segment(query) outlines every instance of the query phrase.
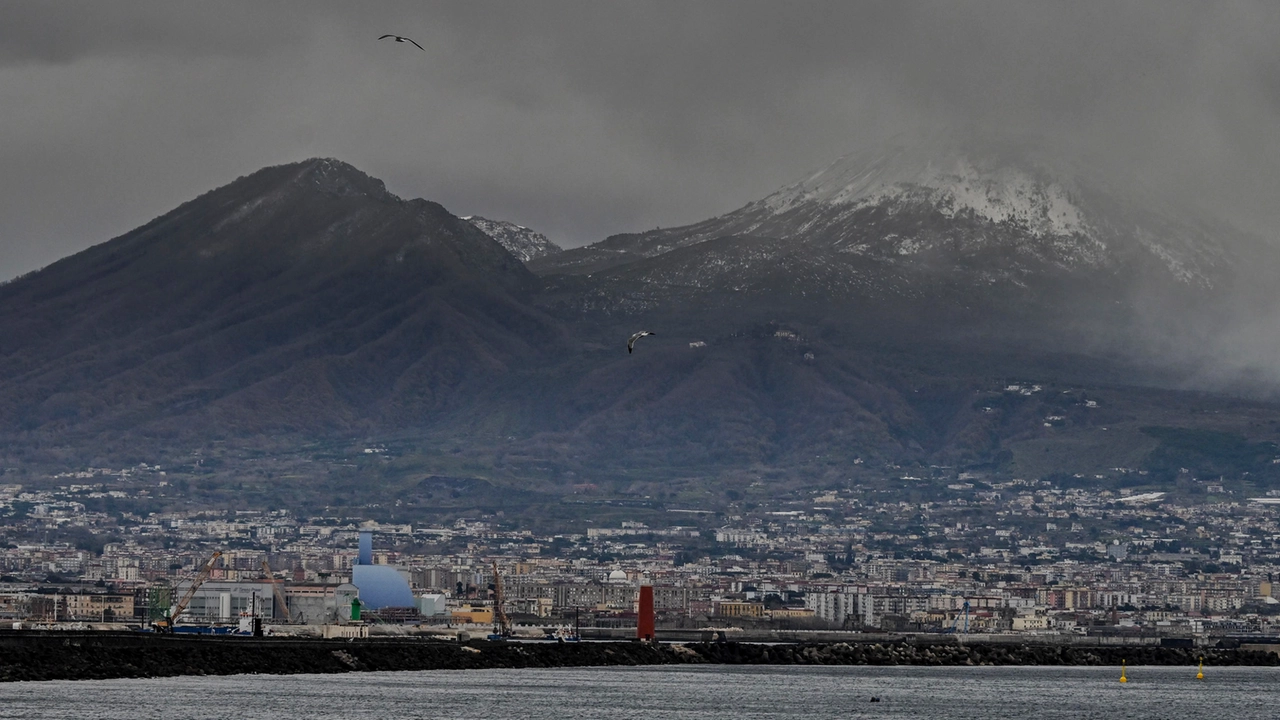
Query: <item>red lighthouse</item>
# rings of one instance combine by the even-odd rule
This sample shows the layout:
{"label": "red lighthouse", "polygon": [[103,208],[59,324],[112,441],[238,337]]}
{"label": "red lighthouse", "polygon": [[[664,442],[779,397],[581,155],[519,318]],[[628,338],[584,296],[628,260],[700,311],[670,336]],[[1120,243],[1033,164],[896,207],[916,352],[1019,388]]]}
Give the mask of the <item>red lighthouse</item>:
{"label": "red lighthouse", "polygon": [[637,639],[644,641],[654,641],[655,637],[654,618],[654,604],[653,587],[649,585],[642,585],[639,589],[639,604],[637,622]]}

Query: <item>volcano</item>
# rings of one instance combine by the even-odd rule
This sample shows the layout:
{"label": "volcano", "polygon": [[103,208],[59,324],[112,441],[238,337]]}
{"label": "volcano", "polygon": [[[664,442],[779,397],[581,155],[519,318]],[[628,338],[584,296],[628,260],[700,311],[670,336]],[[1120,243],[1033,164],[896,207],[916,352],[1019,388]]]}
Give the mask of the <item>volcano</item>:
{"label": "volcano", "polygon": [[[1202,436],[1150,428],[1203,429],[1253,443],[1275,441],[1269,403],[1182,392],[1148,331],[1204,323],[1251,269],[1276,267],[1264,247],[1213,221],[1082,165],[1063,162],[1034,147],[931,140],[856,153],[731,213],[688,226],[614,236],[590,246],[560,251],[535,232],[514,224],[456,217],[435,202],[397,198],[377,180],[339,161],[324,158],[263,169],[194,199],[135,230],[0,287],[0,437],[10,466],[52,468],[177,459],[191,478],[218,471],[223,485],[280,503],[342,504],[355,496],[394,506],[516,511],[532,503],[575,514],[559,501],[581,485],[646,503],[701,503],[732,478],[738,494],[871,478],[975,472],[1025,477],[1141,466],[1159,442]],[[269,472],[305,478],[290,501]],[[642,327],[656,332],[630,355],[625,340]],[[258,490],[241,488],[245,472],[258,477]]]}
{"label": "volcano", "polygon": [[554,346],[564,332],[528,302],[538,282],[513,256],[483,232],[432,202],[397,198],[380,182],[335,159],[317,159],[260,170],[193,200],[131,232],[0,287],[0,425],[17,437],[59,439],[126,432],[157,439],[259,436],[274,433],[348,433],[390,424],[425,425],[465,400],[469,391]]}

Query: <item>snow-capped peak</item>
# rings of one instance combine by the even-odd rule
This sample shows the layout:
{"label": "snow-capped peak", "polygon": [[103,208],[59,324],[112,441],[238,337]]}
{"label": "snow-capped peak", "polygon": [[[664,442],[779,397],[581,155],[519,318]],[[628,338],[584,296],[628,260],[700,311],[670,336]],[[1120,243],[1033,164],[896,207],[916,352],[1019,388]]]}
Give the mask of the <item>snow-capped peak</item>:
{"label": "snow-capped peak", "polygon": [[872,266],[887,276],[970,278],[981,286],[997,282],[1030,287],[1042,276],[1111,282],[1123,277],[1202,288],[1216,287],[1230,279],[1236,237],[1212,219],[1165,200],[1115,167],[1105,171],[1068,149],[1054,147],[1037,138],[994,138],[950,132],[923,137],[901,138],[888,146],[848,155],[804,179],[730,213],[689,226],[613,237],[592,246],[573,250],[539,270],[587,273],[658,258],[676,250],[707,243],[706,250],[671,260],[669,264],[692,263],[694,257],[705,259],[687,282],[706,285],[709,277],[736,273],[745,277],[753,266],[769,273],[782,273],[781,257],[811,269],[842,267],[847,275],[866,274]]}
{"label": "snow-capped peak", "polygon": [[927,201],[949,217],[968,212],[995,223],[1015,222],[1025,227],[1033,236],[1087,234],[1090,230],[1085,214],[1075,203],[1063,182],[1042,171],[997,162],[958,151],[931,152],[900,146],[877,153],[862,153],[846,156],[819,172],[764,199],[762,203],[776,212],[784,212],[803,203],[816,202],[831,205],[865,206],[910,197]]}
{"label": "snow-capped peak", "polygon": [[[1031,244],[1017,246],[1020,253],[1034,252],[1061,268],[1112,265],[1139,254],[1162,266],[1180,283],[1212,285],[1213,268],[1222,264],[1222,248],[1213,231],[1183,210],[1159,201],[1132,181],[1108,182],[1099,170],[1046,153],[1044,146],[942,134],[844,156],[824,169],[738,211],[754,225],[780,237],[805,237],[818,229],[841,236],[836,240],[875,244],[875,237],[853,237],[868,229],[854,220],[873,207],[891,215],[926,210],[951,219],[967,218],[1001,228],[1014,228]],[[969,237],[951,232],[935,239],[945,243],[989,243],[990,234],[981,231]],[[912,252],[921,245],[921,238],[905,239]]]}
{"label": "snow-capped peak", "polygon": [[505,221],[488,219],[478,216],[466,216],[459,218],[472,224],[499,243],[509,252],[524,263],[548,255],[559,253],[562,249],[543,235],[524,226]]}

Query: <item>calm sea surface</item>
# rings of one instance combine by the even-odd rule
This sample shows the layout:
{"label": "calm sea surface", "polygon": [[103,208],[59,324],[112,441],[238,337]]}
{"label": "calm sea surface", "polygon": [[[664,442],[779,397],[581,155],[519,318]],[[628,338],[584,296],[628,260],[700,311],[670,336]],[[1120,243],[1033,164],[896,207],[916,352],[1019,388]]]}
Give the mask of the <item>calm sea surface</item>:
{"label": "calm sea surface", "polygon": [[269,718],[273,720],[324,718],[576,719],[797,718],[928,718],[932,720],[979,718],[1064,718],[1237,720],[1280,717],[1280,668],[1207,668],[1205,681],[1194,681],[1195,668],[1130,668],[1128,685],[1118,683],[1118,668],[939,668],[683,667],[356,673],[341,675],[251,676],[0,684],[0,718]]}

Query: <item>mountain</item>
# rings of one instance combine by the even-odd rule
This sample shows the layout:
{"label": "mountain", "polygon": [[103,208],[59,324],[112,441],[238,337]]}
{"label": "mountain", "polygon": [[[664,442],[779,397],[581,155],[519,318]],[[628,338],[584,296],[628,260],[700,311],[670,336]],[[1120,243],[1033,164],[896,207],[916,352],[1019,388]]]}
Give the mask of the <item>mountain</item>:
{"label": "mountain", "polygon": [[725,237],[775,238],[788,241],[783,250],[826,251],[893,262],[899,267],[938,272],[960,271],[980,283],[1020,282],[1031,276],[1053,272],[1113,274],[1137,270],[1163,273],[1172,282],[1208,288],[1221,280],[1232,259],[1222,234],[1231,232],[1128,184],[1118,185],[1101,171],[1047,156],[1040,147],[1005,140],[1003,144],[947,133],[925,139],[904,140],[846,156],[810,176],[728,214],[693,225],[614,237],[540,262],[542,272],[592,273]]}
{"label": "mountain", "polygon": [[0,431],[17,453],[55,442],[95,453],[104,447],[96,438],[132,436],[135,449],[220,438],[314,437],[391,426],[426,427],[468,402],[468,394],[557,347],[564,329],[530,305],[539,282],[495,240],[434,202],[398,199],[378,181],[335,159],[315,159],[261,170],[197,198],[135,230],[0,287]]}
{"label": "mountain", "polygon": [[488,219],[478,216],[467,216],[460,219],[468,221],[495,240],[523,263],[527,263],[540,258],[562,252],[562,248],[549,240],[543,235],[526,227],[505,221]]}
{"label": "mountain", "polygon": [[1237,232],[1082,163],[1063,161],[1032,144],[975,140],[950,133],[848,155],[804,179],[730,213],[688,226],[621,235],[531,262],[530,267],[556,287],[560,306],[585,312],[644,313],[693,302],[740,312],[747,306],[803,312],[813,317],[856,313],[894,318],[894,326],[939,320],[949,331],[983,335],[998,327],[1020,338],[1053,325],[1072,329],[1074,343],[1098,336],[1125,338],[1135,324],[1153,324],[1149,312],[1157,307],[1181,317],[1222,297],[1254,259],[1257,244]]}
{"label": "mountain", "polygon": [[[349,509],[356,515],[498,512],[564,519],[628,508],[722,508],[731,500],[865,482],[891,487],[973,474],[1028,478],[1064,472],[1132,484],[1114,468],[1140,468],[1172,483],[1187,469],[1280,483],[1280,472],[1257,449],[1277,440],[1274,402],[1177,389],[1184,378],[1146,355],[1114,353],[1116,338],[1139,342],[1142,318],[1175,317],[1183,329],[1201,303],[1219,298],[1247,266],[1269,267],[1256,248],[1213,223],[1038,154],[944,144],[858,154],[730,214],[685,227],[615,237],[522,262],[521,249],[552,248],[517,226],[455,217],[437,203],[396,198],[378,181],[337,160],[319,159],[263,169],[192,200],[131,232],[0,287],[0,469],[24,483],[70,469],[164,462],[170,481],[197,504]],[[626,338],[641,327],[656,331],[627,353]]]}
{"label": "mountain", "polygon": [[[1169,202],[1141,185],[1037,144],[942,134],[854,154],[733,212],[687,226],[620,235],[528,263],[546,281],[538,303],[605,344],[641,327],[658,331],[631,359],[583,373],[592,390],[572,397],[617,398],[616,404],[579,402],[580,413],[559,432],[548,422],[546,445],[567,448],[558,465],[631,478],[647,467],[651,475],[725,477],[730,468],[748,483],[773,478],[778,483],[889,473],[904,466],[1036,476],[1069,470],[1109,478],[1115,467],[1146,467],[1155,442],[1145,428],[1172,426],[1267,441],[1277,439],[1265,420],[1274,405],[1168,389],[1214,389],[1270,398],[1257,372],[1241,382],[1202,381],[1224,346],[1220,330],[1231,325],[1244,287],[1269,288],[1277,267],[1275,250],[1188,206]],[[667,486],[635,482],[635,492],[657,497]]]}

